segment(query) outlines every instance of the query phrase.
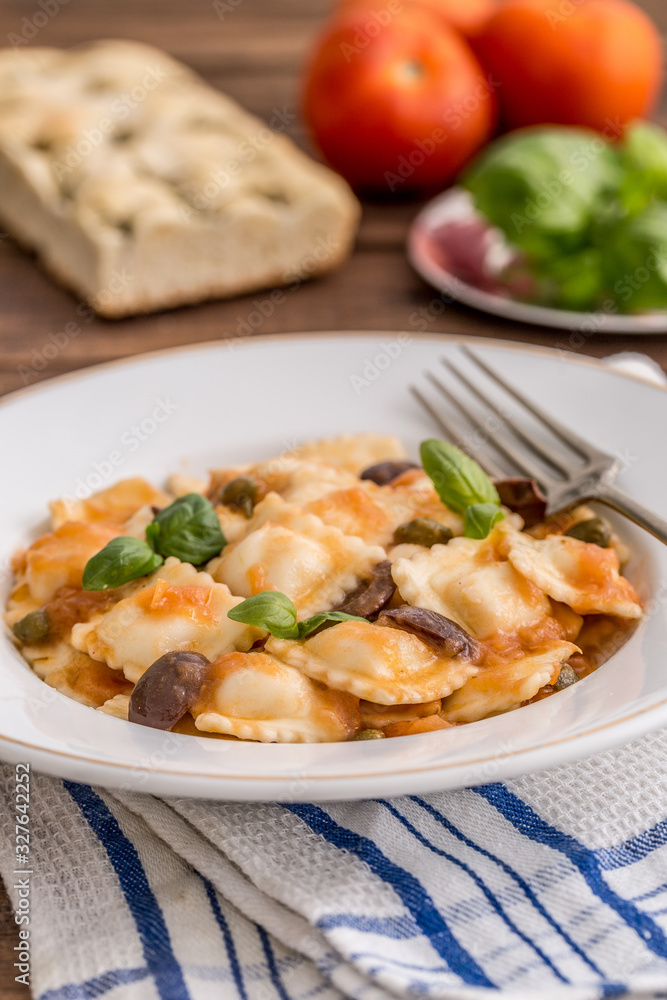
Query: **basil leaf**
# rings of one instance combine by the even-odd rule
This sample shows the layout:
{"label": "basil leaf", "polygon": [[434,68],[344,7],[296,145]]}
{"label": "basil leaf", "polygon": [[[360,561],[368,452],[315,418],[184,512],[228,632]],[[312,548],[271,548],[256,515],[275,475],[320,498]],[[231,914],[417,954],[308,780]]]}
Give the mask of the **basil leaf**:
{"label": "basil leaf", "polygon": [[169,506],[158,513],[146,531],[146,538],[153,549],[163,557],[174,556],[184,562],[200,565],[219,553],[225,545],[226,541],[213,505],[203,495],[192,493],[179,498]]}
{"label": "basil leaf", "polygon": [[504,519],[505,515],[496,503],[481,503],[469,506],[466,510],[464,516],[464,537],[481,540],[487,538],[493,526],[499,521]]}
{"label": "basil leaf", "polygon": [[302,639],[306,637],[326,622],[357,621],[361,621],[368,624],[368,619],[338,611],[332,611],[319,614],[298,623],[298,638]]}
{"label": "basil leaf", "polygon": [[269,631],[274,636],[285,639],[299,639],[299,632],[297,624],[297,612],[293,603],[285,594],[275,591],[262,591],[244,601],[228,612],[228,618]]}
{"label": "basil leaf", "polygon": [[420,451],[423,467],[433,482],[442,502],[452,510],[462,515],[470,505],[489,503],[498,505],[500,500],[497,490],[490,479],[477,463],[454,445],[435,439],[431,439],[422,443]]}
{"label": "basil leaf", "polygon": [[162,565],[163,561],[162,557],[154,552],[147,542],[134,537],[118,537],[109,542],[104,548],[89,560],[84,569],[82,584],[84,590],[100,591],[118,587],[137,578],[150,574]]}
{"label": "basil leaf", "polygon": [[311,617],[301,622],[297,622],[297,612],[293,603],[285,594],[275,591],[264,591],[244,601],[228,612],[228,618],[269,631],[273,636],[284,639],[302,639],[306,637],[327,621],[337,622],[351,620],[368,622],[363,618],[338,611],[325,612]]}

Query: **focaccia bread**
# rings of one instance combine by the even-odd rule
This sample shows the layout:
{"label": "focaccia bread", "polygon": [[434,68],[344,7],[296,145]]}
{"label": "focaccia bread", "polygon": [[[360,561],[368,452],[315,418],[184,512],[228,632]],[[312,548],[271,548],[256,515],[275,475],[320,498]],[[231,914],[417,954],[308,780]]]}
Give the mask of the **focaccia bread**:
{"label": "focaccia bread", "polygon": [[358,203],[342,179],[304,154],[283,133],[294,115],[285,108],[275,108],[268,124],[249,114],[231,99],[212,89],[192,71],[155,48],[128,41],[98,41],[66,51],[42,47],[0,51],[0,223],[22,244],[36,251],[50,273],[106,317],[119,317],[301,281],[336,267],[349,254],[359,217]]}

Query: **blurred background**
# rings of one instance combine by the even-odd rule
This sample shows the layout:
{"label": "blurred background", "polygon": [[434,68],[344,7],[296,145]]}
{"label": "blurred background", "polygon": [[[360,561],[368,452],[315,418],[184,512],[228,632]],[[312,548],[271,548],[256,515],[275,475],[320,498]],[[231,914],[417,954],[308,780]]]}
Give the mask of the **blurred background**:
{"label": "blurred background", "polygon": [[[446,185],[429,178],[426,189],[409,190],[420,178],[414,176],[370,196],[362,190],[364,213],[354,255],[335,273],[300,286],[298,290],[266,305],[258,315],[254,295],[114,322],[87,318],[82,336],[74,337],[47,365],[25,364],[50,334],[62,330],[72,318],[75,299],[50,280],[10,238],[0,239],[0,394],[78,367],[120,356],[182,343],[295,330],[348,329],[391,329],[491,336],[546,344],[602,356],[620,348],[619,338],[600,333],[577,335],[487,317],[442,298],[417,275],[406,260],[405,246],[408,229],[422,202]],[[330,29],[333,7],[331,0],[192,0],[186,5],[173,0],[40,0],[4,0],[0,4],[0,38],[17,47],[32,45],[68,47],[95,38],[130,38],[160,47],[195,69],[209,82],[264,119],[281,112],[287,134],[313,155],[320,155],[304,120],[303,107],[306,68],[312,61],[317,39]],[[353,56],[344,58],[353,88],[359,85],[358,69],[368,57],[374,35],[372,1],[357,13],[354,0],[346,5],[357,19],[352,34]],[[582,9],[577,0],[553,0],[550,6],[557,21],[548,28],[557,39]],[[640,0],[639,5],[653,20],[663,41],[667,29],[667,7],[662,0]],[[315,109],[350,100],[335,78],[330,102],[320,96],[332,82],[315,81]],[[631,342],[639,351],[648,348],[664,366],[667,354],[654,338],[638,336]],[[604,95],[607,84],[599,66],[588,66],[594,87]],[[375,3],[376,15],[393,4],[395,10],[411,7],[411,0]],[[449,1],[455,15],[473,10],[469,0]],[[316,122],[323,143],[335,130],[335,123]],[[663,91],[653,116],[667,122]],[[562,92],[563,79],[554,73],[550,86]],[[357,117],[358,134],[368,133],[367,122]],[[490,127],[482,122],[479,141]],[[652,57],[638,61],[649,64],[650,77]]]}

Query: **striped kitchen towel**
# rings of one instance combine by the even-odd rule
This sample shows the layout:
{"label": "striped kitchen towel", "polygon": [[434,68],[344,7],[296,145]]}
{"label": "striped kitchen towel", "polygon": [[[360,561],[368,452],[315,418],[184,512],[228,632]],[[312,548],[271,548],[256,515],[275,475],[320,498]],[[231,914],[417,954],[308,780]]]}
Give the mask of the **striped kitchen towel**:
{"label": "striped kitchen towel", "polygon": [[[436,1000],[586,1000],[613,997],[667,998],[667,729],[591,759],[507,782],[427,796],[329,805],[221,803],[107,791],[30,773],[30,865],[16,868],[16,768],[0,765],[0,870],[23,934],[16,953],[16,977],[29,978],[37,1000],[342,1000],[416,1000],[424,997]],[[642,358],[621,356],[618,365],[638,364]]]}
{"label": "striped kitchen towel", "polygon": [[105,791],[32,773],[30,877],[16,868],[14,845],[14,766],[0,768],[0,869],[14,906],[22,914],[21,882],[30,884],[30,970],[34,996],[42,1000],[305,1000],[421,998],[519,998],[547,1000],[586,1000],[610,996],[667,997],[667,730],[591,759],[511,781],[422,797],[326,805],[221,803]]}

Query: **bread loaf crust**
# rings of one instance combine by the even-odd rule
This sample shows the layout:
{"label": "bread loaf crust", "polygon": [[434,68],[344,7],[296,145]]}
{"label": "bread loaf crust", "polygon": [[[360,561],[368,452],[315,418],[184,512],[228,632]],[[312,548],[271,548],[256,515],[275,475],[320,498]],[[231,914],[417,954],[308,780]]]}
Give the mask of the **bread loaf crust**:
{"label": "bread loaf crust", "polygon": [[283,134],[292,116],[284,109],[275,109],[268,124],[251,115],[178,62],[157,49],[134,42],[110,40],[91,43],[67,51],[46,48],[0,49],[0,224],[20,243],[37,253],[47,271],[103,316],[115,318],[297,283],[338,267],[351,250],[360,214],[359,204],[343,179],[309,158]]}

